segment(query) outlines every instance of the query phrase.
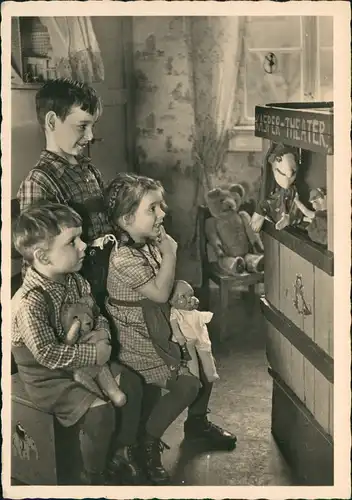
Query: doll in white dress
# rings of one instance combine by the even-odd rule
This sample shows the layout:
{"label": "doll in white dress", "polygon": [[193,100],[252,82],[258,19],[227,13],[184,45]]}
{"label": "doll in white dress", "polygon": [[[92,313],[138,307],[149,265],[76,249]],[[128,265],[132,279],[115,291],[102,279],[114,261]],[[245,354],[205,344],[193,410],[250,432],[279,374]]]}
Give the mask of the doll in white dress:
{"label": "doll in white dress", "polygon": [[176,342],[180,345],[184,360],[187,364],[189,371],[194,375],[199,377],[199,362],[201,363],[205,376],[209,382],[213,382],[219,378],[216,368],[212,350],[211,343],[206,325],[212,320],[213,313],[201,311],[197,310],[199,303],[190,284],[184,281],[180,280],[175,283],[174,290],[170,301],[171,307],[170,321],[173,334],[172,340]]}

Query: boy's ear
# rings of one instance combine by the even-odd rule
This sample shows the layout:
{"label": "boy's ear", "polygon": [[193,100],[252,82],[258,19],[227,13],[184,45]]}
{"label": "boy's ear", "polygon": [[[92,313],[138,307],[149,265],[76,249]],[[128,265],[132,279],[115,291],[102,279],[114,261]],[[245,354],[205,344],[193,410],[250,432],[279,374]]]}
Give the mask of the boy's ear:
{"label": "boy's ear", "polygon": [[55,112],[54,111],[50,111],[46,114],[45,119],[45,128],[46,128],[52,131],[53,130],[55,129],[55,125],[57,116]]}
{"label": "boy's ear", "polygon": [[43,265],[45,265],[49,264],[49,259],[46,252],[42,248],[38,248],[34,251],[33,255],[34,259],[35,259],[40,263]]}

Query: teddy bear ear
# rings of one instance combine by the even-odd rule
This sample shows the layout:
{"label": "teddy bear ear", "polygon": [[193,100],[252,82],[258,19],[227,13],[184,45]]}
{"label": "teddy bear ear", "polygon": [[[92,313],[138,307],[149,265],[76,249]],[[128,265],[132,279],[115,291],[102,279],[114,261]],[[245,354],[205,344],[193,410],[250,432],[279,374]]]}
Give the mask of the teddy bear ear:
{"label": "teddy bear ear", "polygon": [[214,199],[218,197],[222,192],[223,191],[219,188],[213,188],[215,189],[211,189],[207,194],[207,199]]}
{"label": "teddy bear ear", "polygon": [[244,186],[240,184],[234,184],[229,187],[229,191],[232,195],[234,194],[238,194],[241,198],[242,199],[245,197],[246,193]]}

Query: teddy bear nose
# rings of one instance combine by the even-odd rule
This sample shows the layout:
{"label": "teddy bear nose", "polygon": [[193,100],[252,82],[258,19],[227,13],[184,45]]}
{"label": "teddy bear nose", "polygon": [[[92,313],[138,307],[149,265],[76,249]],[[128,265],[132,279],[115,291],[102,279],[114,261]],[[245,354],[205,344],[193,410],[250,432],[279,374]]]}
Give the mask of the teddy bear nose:
{"label": "teddy bear nose", "polygon": [[235,207],[235,203],[231,200],[228,200],[225,204],[225,208],[230,209],[234,208]]}

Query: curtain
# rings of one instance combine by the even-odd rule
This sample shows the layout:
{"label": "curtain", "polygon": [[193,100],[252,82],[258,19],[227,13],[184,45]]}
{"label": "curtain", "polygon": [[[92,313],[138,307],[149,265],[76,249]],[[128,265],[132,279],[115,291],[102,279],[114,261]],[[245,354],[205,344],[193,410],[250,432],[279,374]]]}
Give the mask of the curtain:
{"label": "curtain", "polygon": [[240,60],[243,46],[243,41],[245,18],[236,16],[219,17],[214,16],[210,17],[189,17],[190,74],[193,94],[195,121],[193,139],[193,147],[199,186],[200,201],[204,197],[204,193],[212,187],[212,178],[223,166],[227,152],[228,144],[228,133],[234,125],[237,118],[235,108],[235,103]]}
{"label": "curtain", "polygon": [[40,17],[40,20],[47,29],[50,37],[52,49],[51,57],[53,66],[55,67],[57,77],[68,78],[88,83],[104,81],[104,69],[103,62],[90,17],[79,17]]}

